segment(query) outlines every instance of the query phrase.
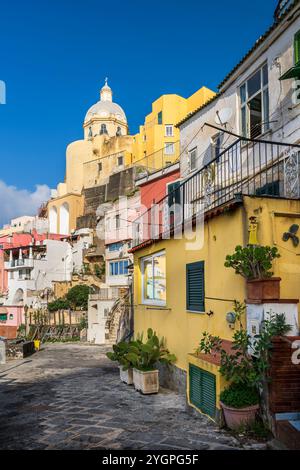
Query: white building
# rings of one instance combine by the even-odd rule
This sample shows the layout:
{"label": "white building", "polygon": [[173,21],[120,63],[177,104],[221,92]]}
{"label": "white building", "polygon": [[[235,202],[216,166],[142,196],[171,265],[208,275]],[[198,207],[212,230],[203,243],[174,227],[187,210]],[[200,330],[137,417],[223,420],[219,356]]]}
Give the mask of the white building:
{"label": "white building", "polygon": [[5,268],[8,272],[8,296],[4,304],[10,306],[25,305],[35,307],[40,307],[46,304],[47,300],[46,289],[52,289],[52,281],[70,281],[72,270],[72,256],[71,247],[69,243],[62,241],[45,239],[47,240],[26,246],[15,248],[10,248],[6,250],[10,260],[5,262]]}
{"label": "white building", "polygon": [[111,209],[107,210],[105,214],[105,239],[106,279],[106,283],[108,287],[120,286],[129,286],[128,266],[132,263],[133,259],[132,255],[128,253],[132,245],[134,230],[134,221],[139,214],[140,208],[140,192],[130,197],[122,197],[116,202],[112,204]]}
{"label": "white building", "polygon": [[[276,145],[247,145],[239,136],[247,137],[254,144],[255,139],[275,143],[299,144],[300,138],[300,102],[296,88],[300,79],[300,20],[299,0],[292,1],[280,1],[276,12],[277,19],[267,32],[258,39],[252,48],[232,71],[228,74],[219,87],[219,93],[208,103],[189,115],[178,124],[181,134],[181,148],[183,152],[181,159],[181,178],[185,180],[214,160],[216,165],[214,169],[214,183],[211,177],[212,167],[208,167],[206,194],[212,194],[218,179],[232,183],[234,178],[245,181],[252,174],[262,174],[260,182],[256,179],[251,188],[255,194],[266,194],[290,197],[299,196],[300,188],[296,173],[289,170],[299,166],[298,150]],[[266,174],[268,163],[278,158],[278,176],[271,178]],[[284,159],[285,152],[291,158]],[[205,124],[213,125],[217,128],[210,127]],[[261,173],[264,166],[265,175]],[[289,171],[285,171],[287,163]],[[294,176],[294,181],[289,178]],[[246,191],[244,186],[241,190]]]}
{"label": "white building", "polygon": [[12,219],[9,224],[5,225],[1,231],[0,229],[0,236],[1,234],[5,235],[15,233],[30,233],[35,230],[39,233],[47,233],[49,227],[48,223],[48,219],[42,217],[36,216],[27,216],[25,215]]}
{"label": "white building", "polygon": [[93,230],[88,228],[83,228],[85,229],[80,229],[75,231],[70,237],[71,249],[72,253],[73,273],[82,272],[83,268],[84,260],[84,250],[87,250],[93,243]]}

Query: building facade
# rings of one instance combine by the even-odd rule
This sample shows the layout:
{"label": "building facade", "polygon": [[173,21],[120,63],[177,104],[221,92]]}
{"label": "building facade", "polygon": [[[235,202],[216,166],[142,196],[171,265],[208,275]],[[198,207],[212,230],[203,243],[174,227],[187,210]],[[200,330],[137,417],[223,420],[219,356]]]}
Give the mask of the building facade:
{"label": "building facade", "polygon": [[[295,95],[297,68],[298,33],[300,29],[299,2],[292,2],[289,6],[220,85],[219,93],[203,106],[188,115],[179,123],[181,152],[180,165],[180,184],[151,210],[135,221],[138,227],[133,247],[134,261],[135,311],[134,315],[135,333],[145,331],[150,327],[166,339],[168,348],[178,357],[174,369],[166,375],[169,385],[187,392],[189,404],[216,419],[220,411],[219,394],[226,384],[220,375],[218,362],[195,354],[203,332],[220,336],[225,343],[231,341],[234,330],[228,321],[228,313],[232,312],[235,300],[246,302],[246,287],[244,279],[224,266],[226,255],[233,253],[236,246],[244,246],[251,242],[252,219],[257,222],[257,244],[277,247],[281,256],[274,264],[274,275],[281,278],[281,296],[277,306],[286,303],[285,314],[291,308],[295,313],[293,318],[294,332],[299,330],[299,311],[298,307],[300,276],[299,247],[284,238],[291,226],[300,227],[299,104]],[[205,392],[208,402],[204,403],[193,387],[203,375],[210,386]],[[249,317],[245,317],[241,320],[246,325]]]}

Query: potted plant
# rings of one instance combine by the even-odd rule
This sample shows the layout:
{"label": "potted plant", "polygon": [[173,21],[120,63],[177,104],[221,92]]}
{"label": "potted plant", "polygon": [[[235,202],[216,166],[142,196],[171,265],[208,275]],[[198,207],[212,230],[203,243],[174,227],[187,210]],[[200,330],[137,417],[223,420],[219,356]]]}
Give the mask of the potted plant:
{"label": "potted plant", "polygon": [[130,343],[129,352],[126,356],[127,360],[134,365],[133,374],[133,382],[136,390],[140,391],[144,394],[149,394],[158,393],[159,387],[159,372],[157,368],[157,362],[170,363],[175,361],[176,357],[170,353],[164,344],[164,338],[160,339],[152,329],[148,329],[146,342],[143,342],[142,336],[138,336],[137,340]]}
{"label": "potted plant", "polygon": [[253,245],[247,245],[246,247],[238,246],[235,248],[235,252],[231,255],[227,255],[225,263],[225,267],[229,267],[234,269],[236,273],[244,277],[247,282],[247,297],[249,301],[268,300],[280,299],[280,284],[281,278],[273,277],[272,266],[274,259],[281,257],[276,247]]}
{"label": "potted plant", "polygon": [[113,352],[109,352],[106,354],[109,359],[115,362],[118,362],[119,366],[120,376],[121,381],[129,385],[133,385],[133,372],[132,365],[126,356],[129,351],[130,343],[125,342],[123,341],[113,346]]}
{"label": "potted plant", "polygon": [[[245,329],[242,328],[234,333],[233,338],[232,349],[229,353],[222,348],[222,340],[218,337],[212,336],[205,332],[201,341],[198,351],[204,351],[204,344],[206,353],[216,351],[220,354],[221,358],[220,374],[229,382],[229,386],[220,393],[220,404],[223,411],[226,424],[230,429],[237,429],[250,424],[254,422],[260,407],[260,391],[267,377],[272,344],[272,338],[275,336],[281,336],[289,332],[291,326],[286,324],[284,314],[277,314],[272,316],[264,322],[261,333],[252,340]],[[251,349],[253,356],[249,354]]]}

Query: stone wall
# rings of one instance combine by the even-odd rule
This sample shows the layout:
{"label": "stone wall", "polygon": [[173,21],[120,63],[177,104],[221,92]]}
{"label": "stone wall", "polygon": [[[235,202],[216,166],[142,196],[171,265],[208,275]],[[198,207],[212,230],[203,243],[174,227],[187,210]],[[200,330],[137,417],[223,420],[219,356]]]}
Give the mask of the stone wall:
{"label": "stone wall", "polygon": [[159,377],[160,385],[165,388],[175,391],[185,396],[187,388],[187,375],[185,371],[173,365],[161,364],[159,366],[159,372],[160,370]]}
{"label": "stone wall", "polygon": [[83,189],[84,203],[84,215],[77,219],[77,229],[84,228],[95,228],[97,224],[96,213],[98,206],[106,202],[113,201],[132,192],[135,187],[135,176],[136,168],[133,167],[126,170],[115,173],[110,175],[108,183],[104,185],[95,186]]}

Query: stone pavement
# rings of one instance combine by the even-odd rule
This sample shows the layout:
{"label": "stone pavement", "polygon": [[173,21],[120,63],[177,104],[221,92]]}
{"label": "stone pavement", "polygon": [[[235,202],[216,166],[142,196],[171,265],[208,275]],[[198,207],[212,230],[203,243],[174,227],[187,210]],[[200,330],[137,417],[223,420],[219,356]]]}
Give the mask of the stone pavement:
{"label": "stone pavement", "polygon": [[164,450],[184,449],[189,450],[248,448],[224,431],[220,431],[216,425],[206,417],[196,413],[187,413],[185,399],[174,392],[161,388],[159,395],[143,396],[130,387],[120,382],[118,368],[105,357],[105,347],[65,343],[44,345],[41,351],[26,359],[11,361],[0,367],[0,449],[131,449]]}

